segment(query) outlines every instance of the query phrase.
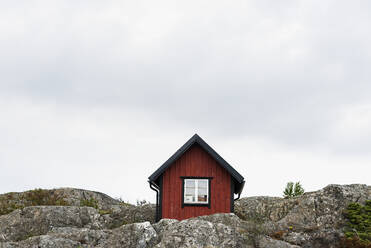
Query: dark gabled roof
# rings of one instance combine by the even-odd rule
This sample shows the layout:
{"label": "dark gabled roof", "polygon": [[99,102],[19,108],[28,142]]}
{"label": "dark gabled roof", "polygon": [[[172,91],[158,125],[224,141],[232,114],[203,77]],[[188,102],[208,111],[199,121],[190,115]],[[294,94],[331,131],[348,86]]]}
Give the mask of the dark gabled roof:
{"label": "dark gabled roof", "polygon": [[201,146],[209,155],[219,163],[219,165],[226,169],[231,175],[239,185],[241,192],[243,187],[244,181],[244,177],[242,176],[227,162],[197,134],[195,134],[180,148],[160,167],[149,177],[149,182],[155,182],[170,165],[171,165],[189,149],[192,145],[197,144]]}

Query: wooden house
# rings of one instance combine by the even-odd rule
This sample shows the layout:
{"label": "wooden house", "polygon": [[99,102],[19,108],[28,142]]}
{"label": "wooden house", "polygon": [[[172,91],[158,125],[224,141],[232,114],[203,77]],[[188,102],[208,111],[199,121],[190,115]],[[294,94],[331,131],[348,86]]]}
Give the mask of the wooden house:
{"label": "wooden house", "polygon": [[150,188],[156,191],[156,221],[165,218],[169,218],[181,220],[202,215],[207,215],[215,213],[228,213],[234,211],[234,201],[239,198],[244,186],[245,181],[243,177],[199,136],[196,134],[190,139],[179,149],[160,167],[149,177]]}

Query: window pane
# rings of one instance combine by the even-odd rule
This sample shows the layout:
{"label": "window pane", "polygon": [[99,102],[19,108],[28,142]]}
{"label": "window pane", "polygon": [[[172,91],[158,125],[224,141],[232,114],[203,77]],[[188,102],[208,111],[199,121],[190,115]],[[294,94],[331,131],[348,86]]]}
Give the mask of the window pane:
{"label": "window pane", "polygon": [[185,179],[185,186],[184,190],[185,190],[184,202],[189,203],[194,203],[196,201],[195,188],[195,180],[193,179]]}
{"label": "window pane", "polygon": [[206,195],[200,196],[199,194],[198,198],[198,202],[201,203],[207,203],[208,201],[207,196]]}
{"label": "window pane", "polygon": [[201,188],[207,188],[207,186],[208,180],[198,180],[198,187]]}
{"label": "window pane", "polygon": [[184,201],[190,203],[195,202],[195,188],[185,188],[185,194]]}
{"label": "window pane", "polygon": [[195,187],[195,180],[191,179],[186,179],[185,182],[185,186],[188,187]]}
{"label": "window pane", "polygon": [[194,196],[190,195],[185,195],[184,202],[188,203],[192,203],[195,202],[195,196],[193,195]]}
{"label": "window pane", "polygon": [[199,186],[198,191],[198,202],[203,203],[207,203],[208,201],[208,190],[205,186],[205,188],[200,188]]}
{"label": "window pane", "polygon": [[185,194],[188,195],[195,195],[195,188],[185,188]]}
{"label": "window pane", "polygon": [[207,188],[199,188],[198,190],[198,194],[201,195],[207,195],[208,193],[208,192]]}

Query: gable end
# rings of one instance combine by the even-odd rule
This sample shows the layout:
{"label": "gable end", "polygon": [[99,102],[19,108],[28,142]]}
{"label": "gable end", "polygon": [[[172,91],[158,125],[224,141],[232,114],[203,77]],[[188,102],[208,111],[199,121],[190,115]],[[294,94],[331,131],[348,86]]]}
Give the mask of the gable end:
{"label": "gable end", "polygon": [[192,146],[197,143],[200,146],[214,159],[217,161],[220,166],[227,170],[236,183],[235,188],[235,193],[241,193],[244,183],[244,178],[227,162],[212,148],[199,136],[196,134],[190,139],[180,148],[161,166],[148,178],[149,182],[153,182],[158,183],[159,178],[169,166],[170,166],[180,157]]}

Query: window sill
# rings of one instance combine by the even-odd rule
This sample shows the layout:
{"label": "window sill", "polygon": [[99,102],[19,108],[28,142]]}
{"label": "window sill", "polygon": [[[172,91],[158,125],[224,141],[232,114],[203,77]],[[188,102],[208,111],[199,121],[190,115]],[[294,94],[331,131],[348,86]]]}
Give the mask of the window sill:
{"label": "window sill", "polygon": [[182,209],[184,207],[206,207],[210,208],[210,204],[209,203],[205,204],[199,203],[183,203],[182,205]]}

